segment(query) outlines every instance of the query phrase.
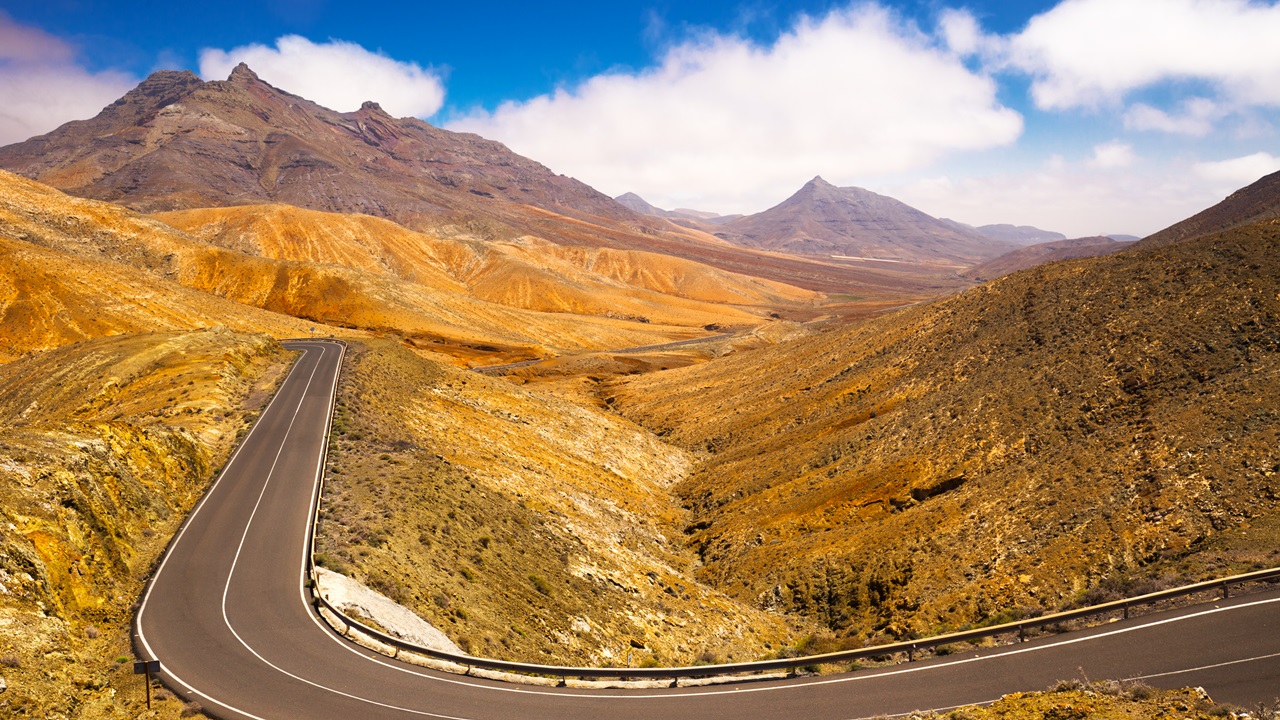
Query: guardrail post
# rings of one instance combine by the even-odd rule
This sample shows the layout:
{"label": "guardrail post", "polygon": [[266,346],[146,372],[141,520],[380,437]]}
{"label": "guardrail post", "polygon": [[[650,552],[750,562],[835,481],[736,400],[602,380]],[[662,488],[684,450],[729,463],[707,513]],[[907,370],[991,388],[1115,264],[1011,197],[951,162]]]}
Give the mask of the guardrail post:
{"label": "guardrail post", "polygon": [[1019,624],[1018,629],[1018,638],[1019,642],[1025,642],[1025,627],[1021,624]]}
{"label": "guardrail post", "polygon": [[1123,607],[1123,619],[1128,620],[1129,618],[1130,605],[1127,602]]}
{"label": "guardrail post", "polygon": [[1224,582],[1222,588],[1222,596],[1224,600],[1229,598],[1229,584]]}
{"label": "guardrail post", "polygon": [[916,645],[913,643],[908,649],[908,658],[909,662],[913,662],[915,659]]}

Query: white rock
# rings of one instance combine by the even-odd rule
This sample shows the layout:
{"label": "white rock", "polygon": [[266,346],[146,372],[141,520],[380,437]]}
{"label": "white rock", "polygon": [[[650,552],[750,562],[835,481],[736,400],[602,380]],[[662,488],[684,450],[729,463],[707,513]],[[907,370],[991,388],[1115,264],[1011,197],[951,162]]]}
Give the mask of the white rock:
{"label": "white rock", "polygon": [[415,645],[435,650],[457,654],[465,654],[445,634],[407,608],[352,579],[324,568],[317,568],[319,591],[331,604],[357,620],[362,617],[372,619],[390,634]]}

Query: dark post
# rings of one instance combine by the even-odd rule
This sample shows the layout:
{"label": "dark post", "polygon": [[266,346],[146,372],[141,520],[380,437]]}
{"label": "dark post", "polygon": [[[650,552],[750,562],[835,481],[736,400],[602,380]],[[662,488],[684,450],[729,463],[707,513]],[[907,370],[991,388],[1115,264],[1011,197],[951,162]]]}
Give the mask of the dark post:
{"label": "dark post", "polygon": [[160,662],[157,660],[149,660],[151,661],[134,662],[134,674],[145,674],[146,699],[148,709],[151,709],[151,684],[152,672],[160,672]]}

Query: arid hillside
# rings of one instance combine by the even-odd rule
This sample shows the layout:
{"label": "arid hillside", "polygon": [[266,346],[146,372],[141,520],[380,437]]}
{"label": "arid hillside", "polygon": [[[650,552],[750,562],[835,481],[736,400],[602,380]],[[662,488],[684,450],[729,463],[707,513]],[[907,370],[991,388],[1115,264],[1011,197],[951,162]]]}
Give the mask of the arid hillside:
{"label": "arid hillside", "polygon": [[730,598],[691,579],[696,557],[683,545],[682,530],[690,522],[670,488],[685,478],[690,456],[623,419],[422,358],[390,342],[353,343],[341,384],[317,547],[321,564],[354,577],[409,607],[447,633],[463,650],[492,657],[567,664],[678,664],[713,659],[755,659],[791,645],[806,626]]}
{"label": "arid hillside", "polygon": [[[495,355],[518,358],[593,349],[647,345],[711,334],[704,325],[749,326],[760,323],[768,308],[808,303],[811,293],[685,263],[689,277],[724,281],[723,297],[779,303],[750,309],[651,291],[575,265],[571,249],[549,250],[547,263],[584,279],[578,284],[526,261],[526,281],[547,286],[546,298],[563,298],[555,312],[531,310],[478,298],[450,271],[475,267],[459,257],[472,253],[478,267],[485,259],[464,242],[437,240],[373,218],[317,213],[279,206],[226,211],[256,232],[217,233],[228,226],[217,214],[199,229],[213,227],[210,244],[156,220],[112,204],[69,196],[36,182],[0,170],[0,251],[6,254],[0,308],[5,314],[2,353],[12,356],[89,337],[157,329],[221,325],[284,336],[335,332],[332,326],[395,335],[419,347],[464,361]],[[507,263],[504,278],[518,288],[519,263]],[[603,251],[580,251],[598,258]],[[597,261],[609,273],[618,272]]]}
{"label": "arid hillside", "polygon": [[776,257],[732,245],[706,233],[632,211],[586,185],[476,135],[446,131],[414,118],[395,119],[371,101],[355,112],[337,113],[264,82],[242,64],[224,81],[204,82],[190,72],[159,71],[89,120],[70,122],[47,134],[0,149],[0,167],[80,196],[117,203],[144,212],[241,205],[278,203],[336,213],[360,213],[389,219],[409,228],[442,235],[459,233],[485,241],[511,241],[530,235],[562,245],[654,252],[813,290],[847,292],[862,286],[895,296],[930,296],[935,285],[955,286],[933,271],[883,272],[808,259]]}
{"label": "arid hillside", "polygon": [[730,273],[684,259],[650,253],[557,245],[529,237],[505,241],[483,241],[465,235],[446,237],[412,231],[386,220],[363,215],[324,213],[279,205],[180,211],[160,214],[155,217],[210,244],[249,254],[275,259],[336,264],[453,293],[468,293],[481,300],[544,312],[642,317],[664,324],[703,324],[758,321],[758,317],[728,305],[755,307],[759,311],[791,303],[812,301],[820,295],[783,284]]}
{"label": "arid hillside", "polygon": [[986,281],[1043,264],[1056,261],[1101,256],[1118,252],[1130,246],[1132,242],[1120,242],[1104,236],[1090,237],[1049,241],[1026,246],[979,264],[961,273],[964,276],[975,280]]}
{"label": "arid hillside", "polygon": [[[133,606],[157,557],[269,397],[293,357],[267,336],[210,330],[187,333],[151,333],[90,340],[0,365],[0,527],[0,672],[9,687],[0,699],[0,716],[92,718],[134,715],[145,710],[142,685],[133,674],[129,629]],[[183,705],[171,696],[159,704],[160,717],[177,717]]]}
{"label": "arid hillside", "polygon": [[1280,171],[1266,176],[1251,184],[1236,191],[1219,203],[1195,215],[1141,240],[1142,246],[1164,245],[1183,241],[1241,226],[1267,221],[1280,217]]}
{"label": "arid hillside", "polygon": [[116,206],[71,198],[50,188],[0,171],[0,363],[34,350],[43,350],[102,336],[160,330],[220,326],[284,337],[306,335],[316,324],[250,307],[186,287],[168,279],[168,258],[185,245],[169,228]]}
{"label": "arid hillside", "polygon": [[1273,399],[1280,396],[1280,224],[1274,221],[1174,245],[1043,266],[849,330],[815,336],[690,367],[628,379],[605,390],[614,409],[695,455],[698,463],[676,489],[692,513],[687,539],[704,560],[698,578],[745,602],[807,616],[825,625],[841,642],[854,644],[879,636],[900,637],[1048,609],[1172,579],[1218,575],[1280,560],[1280,412]]}

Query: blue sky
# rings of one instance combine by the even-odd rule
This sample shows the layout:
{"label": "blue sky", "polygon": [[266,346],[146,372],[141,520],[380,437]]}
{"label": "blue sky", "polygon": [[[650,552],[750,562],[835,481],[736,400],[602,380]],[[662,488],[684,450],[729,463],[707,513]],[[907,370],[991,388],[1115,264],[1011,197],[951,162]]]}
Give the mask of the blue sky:
{"label": "blue sky", "polygon": [[351,3],[323,0],[193,3],[0,0],[0,142],[13,142],[94,112],[156,68],[187,68],[213,80],[244,59],[267,81],[345,112],[370,98],[399,115],[417,115],[438,125],[481,133],[612,195],[632,189],[661,207],[685,206],[727,213],[757,211],[780,201],[814,175],[892,195],[931,213],[968,222],[1033,224],[1071,235],[1154,232],[1280,166],[1280,49],[1280,6],[1259,0],[1067,0],[1044,2],[913,0],[870,2]]}

